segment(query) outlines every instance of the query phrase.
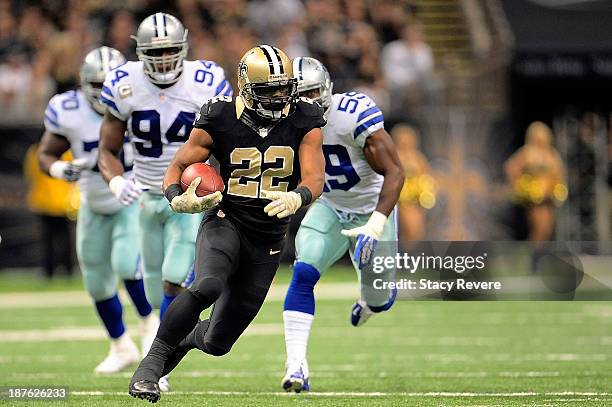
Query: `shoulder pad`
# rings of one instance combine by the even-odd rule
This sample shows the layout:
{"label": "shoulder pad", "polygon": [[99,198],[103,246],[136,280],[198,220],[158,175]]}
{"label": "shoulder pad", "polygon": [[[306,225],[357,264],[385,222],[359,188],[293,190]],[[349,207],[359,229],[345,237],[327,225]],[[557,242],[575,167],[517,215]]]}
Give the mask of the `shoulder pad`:
{"label": "shoulder pad", "polygon": [[323,107],[319,103],[308,98],[303,97],[299,97],[296,105],[296,109],[301,110],[304,115],[316,117],[317,116],[322,116],[324,112]]}
{"label": "shoulder pad", "polygon": [[202,106],[200,110],[196,115],[194,123],[194,127],[207,130],[220,127],[227,121],[226,118],[230,112],[235,117],[233,106],[233,99],[228,96],[218,96],[211,99]]}
{"label": "shoulder pad", "polygon": [[323,119],[324,109],[319,103],[307,98],[300,97],[296,103],[294,115],[294,124],[299,128],[303,128],[310,127],[308,128],[323,127],[326,123],[324,117]]}

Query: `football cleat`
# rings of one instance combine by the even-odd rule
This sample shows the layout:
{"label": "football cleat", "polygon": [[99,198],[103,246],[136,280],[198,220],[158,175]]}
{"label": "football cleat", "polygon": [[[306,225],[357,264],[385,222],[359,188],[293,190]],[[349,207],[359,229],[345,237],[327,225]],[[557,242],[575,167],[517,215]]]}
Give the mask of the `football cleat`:
{"label": "football cleat", "polygon": [[356,327],[362,325],[374,314],[367,305],[365,301],[359,300],[352,306],[351,317],[351,324]]}
{"label": "football cleat", "polygon": [[171,388],[169,380],[169,375],[164,375],[166,376],[162,376],[159,380],[158,385],[161,392],[168,392],[172,389]]}
{"label": "football cleat", "polygon": [[141,352],[143,357],[147,355],[156,336],[158,328],[160,323],[159,318],[156,313],[152,312],[149,315],[141,319],[139,328],[141,341]]}
{"label": "football cleat", "polygon": [[364,300],[359,300],[353,305],[351,313],[351,324],[356,327],[363,325],[370,317],[376,313],[378,313],[389,310],[393,305],[395,301],[397,294],[397,289],[394,288],[391,292],[391,294],[388,300],[384,305],[380,306],[369,306]]}
{"label": "football cleat", "polygon": [[299,367],[291,366],[287,369],[286,374],[282,380],[281,385],[283,389],[287,392],[295,391],[295,393],[306,392],[310,391],[310,387],[308,373],[305,373],[304,363],[297,365]]}
{"label": "football cleat", "polygon": [[121,337],[111,340],[110,350],[106,358],[95,368],[94,372],[98,374],[111,374],[116,373],[137,362],[140,360],[140,354],[135,343],[131,339],[128,334],[124,333]]}
{"label": "football cleat", "polygon": [[157,383],[145,380],[141,380],[130,384],[129,390],[129,394],[133,397],[143,399],[155,404],[159,400],[161,396],[160,389]]}

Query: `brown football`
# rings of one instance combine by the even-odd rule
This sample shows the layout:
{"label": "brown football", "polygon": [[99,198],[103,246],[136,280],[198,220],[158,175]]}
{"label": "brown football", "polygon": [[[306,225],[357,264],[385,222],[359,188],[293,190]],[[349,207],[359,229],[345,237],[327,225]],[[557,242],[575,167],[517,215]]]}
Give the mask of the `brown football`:
{"label": "brown football", "polygon": [[204,163],[194,163],[187,167],[183,172],[181,176],[181,184],[183,191],[186,191],[190,184],[195,178],[200,177],[201,181],[196,190],[196,195],[201,197],[215,192],[224,190],[224,183],[220,175],[215,168],[208,164]]}

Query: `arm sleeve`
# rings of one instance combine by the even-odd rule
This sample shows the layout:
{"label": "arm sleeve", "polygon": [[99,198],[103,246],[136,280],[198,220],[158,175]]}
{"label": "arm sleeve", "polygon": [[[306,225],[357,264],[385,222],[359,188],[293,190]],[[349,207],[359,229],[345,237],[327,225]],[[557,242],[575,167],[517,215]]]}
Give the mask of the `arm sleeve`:
{"label": "arm sleeve", "polygon": [[49,102],[44,113],[44,122],[45,130],[51,133],[61,135],[65,137],[65,131],[62,125],[60,120],[61,108],[61,104],[59,100],[59,95],[55,95]]}
{"label": "arm sleeve", "polygon": [[230,83],[225,76],[224,70],[221,66],[216,66],[215,81],[214,85],[215,87],[214,96],[222,96],[233,97],[233,89]]}
{"label": "arm sleeve", "polygon": [[374,102],[371,102],[362,109],[358,114],[353,135],[353,140],[360,148],[364,147],[367,138],[380,129],[384,128],[384,117],[382,112]]}
{"label": "arm sleeve", "polygon": [[[120,99],[119,90],[113,84],[113,78],[115,78],[115,71],[110,71],[107,75],[103,84],[102,91],[100,97],[100,101],[106,105],[108,109],[114,116],[123,121],[128,121],[129,113],[125,107],[125,105]],[[125,88],[124,92],[129,91],[129,88]],[[123,86],[130,86],[129,83]]]}

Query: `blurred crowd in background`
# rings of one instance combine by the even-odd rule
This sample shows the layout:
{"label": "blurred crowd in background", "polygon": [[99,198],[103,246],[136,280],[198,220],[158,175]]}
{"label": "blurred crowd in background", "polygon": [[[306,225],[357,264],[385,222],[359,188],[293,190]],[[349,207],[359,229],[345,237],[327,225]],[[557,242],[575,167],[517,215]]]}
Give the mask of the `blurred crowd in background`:
{"label": "blurred crowd in background", "polygon": [[173,2],[151,0],[103,1],[49,1],[37,2],[0,0],[0,123],[28,123],[41,121],[45,105],[52,94],[74,88],[77,82],[77,72],[83,57],[89,50],[102,44],[118,49],[130,60],[135,60],[135,42],[129,37],[135,34],[140,21],[154,12],[163,11],[177,16],[189,30],[190,59],[213,60],[222,65],[235,84],[236,66],[244,51],[259,43],[273,44],[286,51],[291,58],[308,55],[320,58],[329,68],[336,91],[361,90],[374,98],[384,112],[392,115],[390,99],[406,93],[407,88],[430,87],[434,62],[430,48],[423,42],[418,21],[418,11],[412,1],[316,0],[184,0]]}
{"label": "blurred crowd in background", "polygon": [[[64,194],[48,192],[62,190],[37,169],[35,144],[42,133],[43,112],[51,95],[78,87],[78,70],[86,52],[102,44],[116,48],[130,60],[136,60],[134,35],[141,20],[157,11],[176,15],[188,29],[189,59],[213,60],[223,66],[236,90],[236,67],[245,50],[263,42],[283,49],[291,58],[310,55],[321,60],[330,71],[336,93],[354,90],[369,95],[384,112],[386,128],[392,136],[405,169],[406,181],[399,200],[400,241],[424,240],[548,239],[585,240],[609,239],[610,231],[609,185],[611,181],[612,131],[608,114],[589,99],[579,107],[571,106],[576,96],[561,86],[572,82],[555,71],[549,75],[557,81],[543,81],[510,59],[511,42],[501,42],[505,22],[496,16],[494,5],[517,6],[514,0],[439,1],[427,0],[143,0],[58,0],[20,1],[0,0],[0,128],[7,141],[1,150],[0,212],[10,215],[0,218],[0,231],[13,239],[4,241],[0,251],[28,254],[0,257],[0,267],[17,259],[26,265],[36,252],[49,276],[61,261],[69,272],[74,264],[64,249],[78,209],[78,192],[67,186]],[[482,52],[483,32],[488,42],[488,52]],[[24,200],[38,220],[22,209]],[[576,89],[589,92],[581,78]],[[468,6],[477,6],[482,14],[471,12]],[[41,226],[33,232],[35,220]],[[548,82],[548,91],[539,87]]]}

